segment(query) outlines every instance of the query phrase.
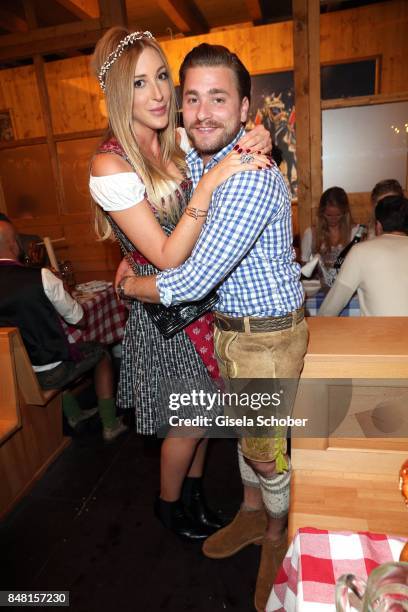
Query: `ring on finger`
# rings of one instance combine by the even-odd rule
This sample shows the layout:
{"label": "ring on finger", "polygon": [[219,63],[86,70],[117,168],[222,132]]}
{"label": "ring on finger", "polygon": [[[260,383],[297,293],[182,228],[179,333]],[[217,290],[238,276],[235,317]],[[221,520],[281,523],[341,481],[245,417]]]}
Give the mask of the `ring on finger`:
{"label": "ring on finger", "polygon": [[242,164],[253,163],[255,159],[253,155],[249,153],[242,153],[240,156],[240,163]]}

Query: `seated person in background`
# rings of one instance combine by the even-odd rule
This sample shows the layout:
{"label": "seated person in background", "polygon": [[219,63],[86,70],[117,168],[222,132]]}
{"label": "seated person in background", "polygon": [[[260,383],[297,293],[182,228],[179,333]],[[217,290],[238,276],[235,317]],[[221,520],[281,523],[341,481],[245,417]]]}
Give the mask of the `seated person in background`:
{"label": "seated person in background", "polygon": [[356,290],[358,291],[361,314],[368,316],[408,316],[408,200],[400,196],[387,196],[379,201],[375,209],[376,227],[376,238],[354,245],[346,257],[335,283],[327,295],[318,313],[319,316],[337,316],[347,304]]}
{"label": "seated person in background", "polygon": [[[49,265],[49,262],[44,246],[39,246],[38,243],[42,242],[42,238],[40,236],[33,234],[17,233],[16,237],[20,250],[19,260],[23,263],[28,263],[28,265]],[[12,223],[8,216],[4,213],[0,212],[0,221],[5,221],[9,223]]]}
{"label": "seated person in background", "polygon": [[62,281],[46,268],[35,268],[24,266],[19,263],[20,250],[15,229],[9,221],[0,221],[0,327],[18,327],[39,382],[42,389],[61,389],[73,382],[80,376],[94,368],[96,393],[98,398],[98,408],[81,411],[76,400],[72,394],[63,394],[63,411],[73,429],[82,421],[89,418],[99,410],[103,426],[103,436],[106,441],[111,441],[128,428],[116,416],[116,409],[113,397],[113,372],[109,356],[105,352],[102,346],[96,343],[81,343],[70,345],[63,330],[58,314],[69,323],[77,325],[83,323],[83,308],[64,289]]}
{"label": "seated person in background", "polygon": [[327,267],[332,267],[338,256],[344,247],[353,239],[359,225],[353,225],[347,194],[342,188],[334,186],[323,192],[320,201],[317,216],[317,226],[313,229],[310,227],[305,230],[301,243],[301,262],[308,262],[312,256],[318,253],[322,256],[323,262]]}
{"label": "seated person in background", "polygon": [[378,182],[374,187],[371,193],[372,215],[369,223],[367,239],[375,238],[376,234],[375,229],[376,224],[374,211],[377,204],[381,199],[387,196],[394,195],[404,197],[403,189],[399,182],[395,179],[386,179]]}

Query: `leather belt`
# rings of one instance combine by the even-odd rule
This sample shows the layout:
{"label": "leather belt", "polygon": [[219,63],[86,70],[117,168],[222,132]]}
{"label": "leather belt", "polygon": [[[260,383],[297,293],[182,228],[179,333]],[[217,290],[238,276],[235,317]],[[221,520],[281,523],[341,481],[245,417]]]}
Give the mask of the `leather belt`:
{"label": "leather belt", "polygon": [[246,327],[245,323],[247,320],[247,329],[253,333],[263,333],[273,331],[279,331],[291,328],[294,321],[296,325],[303,321],[305,313],[303,306],[293,312],[283,316],[273,317],[231,317],[214,311],[215,319],[215,325],[220,329],[224,331],[231,331],[246,332]]}

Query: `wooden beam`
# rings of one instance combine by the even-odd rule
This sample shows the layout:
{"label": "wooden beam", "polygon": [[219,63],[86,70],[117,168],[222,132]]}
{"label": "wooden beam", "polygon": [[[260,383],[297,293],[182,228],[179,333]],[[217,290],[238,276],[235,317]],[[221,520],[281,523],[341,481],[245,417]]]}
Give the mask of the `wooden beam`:
{"label": "wooden beam", "polygon": [[46,144],[46,138],[42,136],[41,137],[37,137],[20,139],[11,141],[0,141],[0,151],[4,149],[12,149],[22,147],[35,145],[42,144]]}
{"label": "wooden beam", "polygon": [[322,100],[321,105],[322,110],[349,107],[372,105],[382,104],[403,101],[408,101],[408,91],[403,92],[386,94],[381,94],[364,96],[340,98],[336,99]]}
{"label": "wooden beam", "polygon": [[2,8],[0,8],[0,28],[12,32],[28,32],[28,26],[25,20],[22,19],[13,13]]}
{"label": "wooden beam", "polygon": [[40,28],[35,29],[27,33],[19,33],[0,36],[0,61],[23,58],[29,57],[36,54],[43,54],[63,52],[68,50],[85,48],[94,46],[103,33],[101,23],[99,19],[93,19],[84,21],[55,26]]}
{"label": "wooden beam", "polygon": [[34,5],[33,0],[23,0],[23,5],[25,16],[27,23],[28,26],[30,30],[35,29],[37,26],[37,20]]}
{"label": "wooden beam", "polygon": [[65,8],[74,15],[82,19],[86,19],[99,18],[100,14],[98,0],[56,0],[59,4]]}
{"label": "wooden beam", "polygon": [[[36,54],[33,57],[37,84],[38,88],[42,115],[50,159],[52,172],[55,184],[55,189],[57,201],[57,208],[60,214],[65,211],[65,201],[62,175],[59,164],[56,142],[53,135],[52,116],[48,90],[45,73],[43,56]],[[27,22],[30,28],[35,28],[37,24],[33,0],[23,0],[24,9]]]}
{"label": "wooden beam", "polygon": [[127,25],[127,17],[125,0],[99,0],[99,6],[101,23],[102,27],[107,28],[120,25],[126,27]]}
{"label": "wooden beam", "polygon": [[321,116],[320,80],[320,0],[293,0],[293,32],[296,120],[296,143],[298,190],[298,216],[300,235],[313,223],[313,209],[317,207],[322,189],[322,175]]}
{"label": "wooden beam", "polygon": [[160,8],[177,28],[184,33],[188,33],[199,34],[208,32],[208,25],[203,17],[195,6],[193,2],[186,2],[183,0],[157,0],[157,4]]}
{"label": "wooden beam", "polygon": [[248,12],[250,16],[250,19],[254,22],[258,22],[263,19],[262,11],[260,3],[260,0],[245,0],[246,2]]}

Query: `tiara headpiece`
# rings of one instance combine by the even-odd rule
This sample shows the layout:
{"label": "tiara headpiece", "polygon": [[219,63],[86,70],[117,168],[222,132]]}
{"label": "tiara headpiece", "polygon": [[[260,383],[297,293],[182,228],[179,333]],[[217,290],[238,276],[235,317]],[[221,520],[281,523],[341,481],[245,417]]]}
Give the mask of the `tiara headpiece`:
{"label": "tiara headpiece", "polygon": [[99,83],[102,90],[105,91],[106,87],[106,75],[109,70],[114,63],[123,53],[129,46],[134,44],[134,42],[143,38],[153,39],[154,37],[150,31],[137,31],[129,34],[119,42],[116,48],[109,55],[101,67],[98,76]]}

